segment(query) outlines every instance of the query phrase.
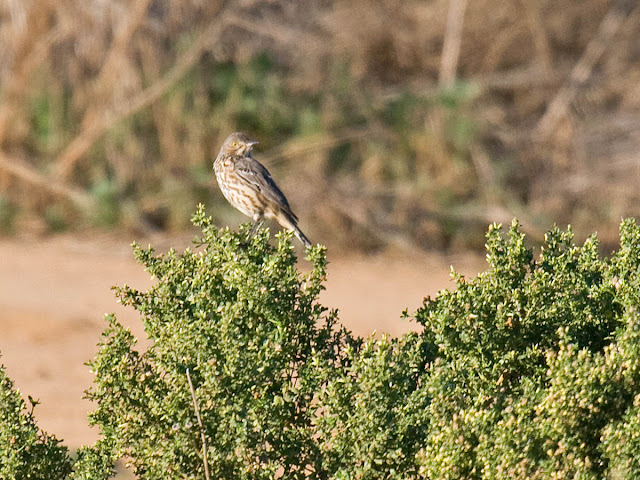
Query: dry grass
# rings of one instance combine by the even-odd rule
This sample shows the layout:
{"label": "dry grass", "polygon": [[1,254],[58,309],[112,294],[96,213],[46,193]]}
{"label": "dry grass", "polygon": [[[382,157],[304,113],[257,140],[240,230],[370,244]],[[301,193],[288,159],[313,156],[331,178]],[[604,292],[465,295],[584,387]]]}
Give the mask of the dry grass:
{"label": "dry grass", "polygon": [[265,1],[135,0],[4,0],[0,5],[0,39],[7,48],[0,52],[0,208],[13,208],[17,213],[0,217],[40,231],[92,222],[136,229],[183,229],[197,201],[205,201],[220,222],[239,220],[221,202],[210,171],[212,153],[230,130],[244,129],[261,140],[262,159],[270,165],[314,239],[369,249],[391,243],[406,249],[478,246],[487,223],[519,217],[531,234],[540,236],[549,223],[572,223],[579,235],[597,229],[605,242],[613,242],[620,217],[639,215],[640,143],[640,7],[630,0],[569,0],[562,2],[527,0],[404,0]]}

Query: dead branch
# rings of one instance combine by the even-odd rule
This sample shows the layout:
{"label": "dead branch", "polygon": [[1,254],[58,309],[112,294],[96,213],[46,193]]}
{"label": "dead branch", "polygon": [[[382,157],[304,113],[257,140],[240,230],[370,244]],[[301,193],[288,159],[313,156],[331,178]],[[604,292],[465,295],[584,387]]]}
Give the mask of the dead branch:
{"label": "dead branch", "polygon": [[186,373],[194,407],[198,424],[200,429],[202,445],[203,460],[205,473],[205,479],[210,480],[208,461],[207,454],[207,446],[206,439],[198,405],[196,397],[195,392],[191,378],[189,368],[187,368]]}
{"label": "dead branch", "polygon": [[150,0],[138,0],[133,6],[122,15],[123,20],[116,30],[113,41],[102,65],[100,72],[97,77],[93,82],[92,91],[93,100],[85,114],[82,124],[91,123],[94,116],[96,116],[98,111],[106,109],[108,104],[112,103],[109,99],[119,78],[122,64],[125,57],[127,48],[133,35],[145,19]]}
{"label": "dead branch", "polygon": [[545,74],[551,74],[553,71],[553,56],[552,52],[542,19],[540,3],[536,0],[519,0],[524,8],[532,39],[536,51],[536,55],[538,59],[537,64],[541,67]]}
{"label": "dead branch", "polygon": [[18,46],[15,52],[15,60],[7,79],[7,83],[3,87],[3,101],[0,107],[0,147],[6,138],[7,127],[15,116],[16,112],[23,100],[31,75],[39,65],[47,59],[52,46],[66,36],[70,30],[70,26],[66,23],[58,24],[53,29],[45,30],[45,19],[53,8],[51,2],[34,2],[28,12],[26,24],[22,33],[16,40]]}
{"label": "dead branch", "polygon": [[319,50],[326,40],[322,37],[306,30],[291,27],[290,25],[265,20],[258,22],[245,16],[235,15],[228,16],[228,24],[235,25],[248,31],[276,41],[284,45],[300,42],[300,38],[304,38],[305,44],[305,50],[311,52]]}
{"label": "dead branch", "polygon": [[54,195],[65,199],[82,209],[89,209],[93,203],[92,199],[85,191],[58,181],[52,179],[40,173],[24,162],[18,159],[8,157],[0,152],[0,170],[17,178],[29,184],[44,190]]}
{"label": "dead branch", "polygon": [[[552,86],[560,83],[567,73],[561,69],[556,69],[555,73],[549,74],[542,71],[536,66],[529,66],[522,68],[516,68],[506,71],[477,75],[463,80],[477,88],[479,93],[495,90],[502,90],[507,91],[525,88]],[[383,106],[386,102],[399,98],[408,91],[417,96],[425,98],[431,98],[439,95],[440,87],[434,82],[415,82],[402,88],[395,87],[385,89],[374,98],[374,106]]]}
{"label": "dead branch", "polygon": [[317,134],[311,137],[298,138],[290,141],[261,155],[261,160],[270,165],[275,165],[309,152],[320,151],[325,151],[338,145],[346,141],[355,141],[363,139],[372,134],[372,132],[362,129],[345,129],[339,132],[329,133],[331,132]]}
{"label": "dead branch", "polygon": [[458,62],[462,38],[462,33],[464,22],[464,16],[467,5],[467,0],[450,0],[447,22],[447,26],[445,34],[440,66],[439,85],[444,87],[449,86],[455,81]]}
{"label": "dead branch", "polygon": [[594,37],[588,44],[582,56],[574,67],[568,79],[549,104],[545,113],[539,121],[534,131],[533,138],[538,141],[546,141],[555,130],[559,121],[567,114],[568,108],[579,90],[587,81],[590,77],[594,67],[608,47],[631,10],[636,4],[627,0],[614,3],[600,24],[598,31]]}
{"label": "dead branch", "polygon": [[157,100],[172,86],[184,76],[199,60],[205,49],[218,38],[224,26],[224,15],[219,15],[198,37],[191,47],[186,51],[164,77],[136,95],[128,102],[115,106],[83,127],[83,129],[58,157],[55,162],[55,169],[54,173],[56,178],[66,178],[80,159],[102,135],[117,123],[141,110]]}

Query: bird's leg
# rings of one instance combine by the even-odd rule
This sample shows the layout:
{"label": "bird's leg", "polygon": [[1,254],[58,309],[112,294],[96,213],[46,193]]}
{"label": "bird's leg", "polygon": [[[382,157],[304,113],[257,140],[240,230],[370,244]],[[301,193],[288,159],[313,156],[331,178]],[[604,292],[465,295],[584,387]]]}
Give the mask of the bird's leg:
{"label": "bird's leg", "polygon": [[261,216],[258,216],[254,217],[254,222],[252,227],[249,233],[247,238],[247,242],[249,242],[255,234],[260,227],[262,226],[263,222],[263,217]]}

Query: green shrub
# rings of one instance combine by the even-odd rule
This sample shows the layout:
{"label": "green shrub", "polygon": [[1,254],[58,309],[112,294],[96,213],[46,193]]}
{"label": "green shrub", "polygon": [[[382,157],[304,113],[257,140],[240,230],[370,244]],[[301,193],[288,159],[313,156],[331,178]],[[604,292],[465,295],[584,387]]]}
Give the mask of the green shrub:
{"label": "green shrub", "polygon": [[457,288],[427,299],[413,317],[425,329],[397,340],[369,340],[357,350],[344,350],[347,361],[333,374],[318,396],[322,410],[316,434],[333,478],[427,478],[450,479],[571,478],[638,477],[639,437],[635,433],[640,400],[640,345],[635,311],[639,293],[640,231],[632,220],[622,224],[620,251],[607,260],[600,259],[596,237],[591,237],[581,246],[575,245],[571,231],[550,230],[536,260],[516,222],[505,237],[495,225],[489,231],[487,245],[488,270],[470,281],[454,273]]}
{"label": "green shrub", "polygon": [[[336,313],[327,311],[317,301],[325,276],[326,259],[321,246],[307,250],[311,273],[299,274],[289,232],[277,235],[277,246],[270,245],[268,231],[262,230],[247,244],[248,224],[237,232],[216,229],[200,207],[194,218],[203,233],[194,249],[157,255],[152,248],[135,247],[135,255],[157,281],[146,293],[126,286],[116,289],[121,302],[140,311],[149,342],[141,349],[132,334],[111,315],[98,354],[90,364],[96,381],[88,396],[97,404],[90,423],[99,426],[103,437],[93,446],[80,449],[72,479],[108,479],[115,460],[126,457],[138,479],[203,479],[206,465],[212,478],[268,479],[467,479],[640,478],[640,320],[637,309],[640,298],[640,229],[631,219],[622,223],[620,250],[603,260],[594,235],[578,246],[570,230],[551,229],[538,257],[534,255],[515,221],[506,235],[494,225],[487,236],[487,271],[470,280],[454,273],[457,288],[427,299],[412,317],[423,329],[399,338],[361,339],[336,326]],[[202,429],[195,410],[201,413]]]}
{"label": "green shrub", "polygon": [[15,390],[12,382],[6,374],[4,367],[0,365],[0,478],[4,480],[21,480],[26,479],[39,480],[62,479],[71,471],[71,461],[67,453],[67,449],[54,437],[38,429],[34,418],[33,411],[38,402],[30,398],[31,408],[29,412],[19,392]]}
{"label": "green shrub", "polygon": [[371,479],[378,478],[399,479],[416,478],[418,474],[417,453],[425,441],[429,396],[420,386],[426,371],[426,359],[433,358],[433,349],[415,334],[409,334],[400,339],[370,339],[358,349],[351,347],[345,349],[343,364],[331,373],[328,380],[319,393],[316,437],[323,455],[323,463],[331,478],[342,479]]}
{"label": "green shrub", "polygon": [[426,327],[422,335],[438,347],[438,354],[425,379],[424,387],[430,394],[428,435],[420,460],[425,475],[432,478],[602,478],[625,471],[625,478],[640,478],[636,459],[640,453],[630,434],[637,417],[640,388],[637,314],[640,258],[640,231],[632,220],[621,225],[621,250],[605,261],[599,258],[596,237],[589,237],[582,247],[575,245],[571,232],[554,229],[548,233],[538,261],[524,245],[524,238],[515,222],[505,239],[496,228],[490,230],[487,243],[489,270],[470,281],[457,276],[457,289],[426,300],[415,319]]}
{"label": "green shrub", "polygon": [[298,274],[289,234],[280,234],[276,248],[268,244],[266,230],[255,236],[249,246],[242,243],[248,231],[245,227],[239,233],[215,228],[200,209],[194,221],[204,229],[199,248],[179,254],[173,251],[157,256],[153,250],[135,247],[136,257],[158,281],[147,293],[124,286],[117,291],[122,303],[140,311],[151,346],[143,352],[134,349],[135,338],[111,316],[99,352],[90,365],[97,378],[89,396],[98,406],[90,421],[100,426],[104,438],[80,460],[78,472],[93,472],[94,476],[77,473],[77,478],[100,478],[95,472],[109,473],[98,451],[110,451],[108,458],[127,456],[139,478],[203,478],[200,436],[186,373],[188,367],[202,415],[212,478],[274,478],[277,472],[287,478],[306,478],[307,473],[321,470],[321,456],[313,436],[314,398],[323,378],[315,364],[333,364],[344,332],[332,332],[336,314],[327,312],[316,300],[325,278],[325,258],[321,246],[308,251],[314,269],[307,275]]}

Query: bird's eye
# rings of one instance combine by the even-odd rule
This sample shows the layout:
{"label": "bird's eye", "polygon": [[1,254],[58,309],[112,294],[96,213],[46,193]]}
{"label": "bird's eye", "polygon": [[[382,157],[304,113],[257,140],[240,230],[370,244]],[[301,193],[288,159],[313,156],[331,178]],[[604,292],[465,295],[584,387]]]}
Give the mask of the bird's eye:
{"label": "bird's eye", "polygon": [[233,141],[235,142],[232,142],[232,147],[236,147],[237,146],[237,142]]}

